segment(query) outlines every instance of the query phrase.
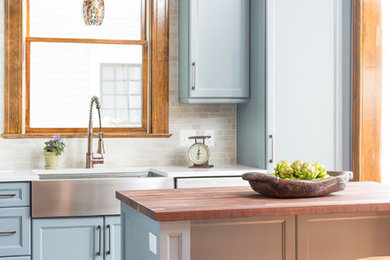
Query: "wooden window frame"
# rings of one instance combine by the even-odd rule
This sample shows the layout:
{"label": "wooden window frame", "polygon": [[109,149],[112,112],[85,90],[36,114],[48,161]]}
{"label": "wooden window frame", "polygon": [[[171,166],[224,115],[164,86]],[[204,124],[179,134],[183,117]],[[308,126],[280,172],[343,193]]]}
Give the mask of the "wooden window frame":
{"label": "wooden window frame", "polygon": [[381,20],[381,0],[353,0],[353,25],[352,68],[352,169],[354,173],[354,180],[359,181],[381,181],[381,134],[382,94],[382,43]]}
{"label": "wooden window frame", "polygon": [[[146,0],[142,6],[141,40],[111,40],[47,38],[29,37],[29,27],[28,0],[5,0],[5,99],[4,138],[37,138],[50,137],[59,131],[63,137],[87,137],[87,128],[29,128],[29,122],[29,55],[24,56],[24,51],[30,52],[31,42],[60,42],[83,43],[124,44],[135,44],[143,46],[143,77],[149,80],[149,94],[147,89],[147,80],[143,82],[143,92],[148,94],[143,96],[143,116],[141,128],[104,128],[105,137],[170,137],[168,117],[169,105],[169,0],[150,0],[149,28],[147,28]],[[23,14],[26,8],[27,21],[25,26]],[[146,31],[149,31],[149,42],[147,38]],[[24,34],[24,25],[27,33]]]}

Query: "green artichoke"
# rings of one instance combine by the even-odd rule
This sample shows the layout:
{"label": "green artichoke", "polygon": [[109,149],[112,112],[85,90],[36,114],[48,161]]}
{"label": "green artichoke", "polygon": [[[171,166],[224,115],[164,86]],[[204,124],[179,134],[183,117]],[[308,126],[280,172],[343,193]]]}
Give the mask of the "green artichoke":
{"label": "green artichoke", "polygon": [[300,160],[298,160],[296,161],[291,164],[291,168],[292,168],[294,172],[293,175],[297,178],[299,178],[301,170],[301,168],[304,163],[304,161]]}
{"label": "green artichoke", "polygon": [[275,171],[275,175],[281,178],[285,179],[289,179],[293,177],[294,177],[293,174],[294,172],[292,168],[291,167],[290,163],[289,163],[286,161],[280,161],[276,166]]}
{"label": "green artichoke", "polygon": [[299,178],[302,179],[311,180],[316,179],[317,175],[317,172],[315,167],[312,163],[306,162],[301,166],[301,172],[300,170]]}
{"label": "green artichoke", "polygon": [[325,167],[321,164],[317,162],[313,164],[314,163],[306,162],[301,160],[297,160],[290,165],[288,161],[281,161],[276,165],[275,172],[273,175],[284,179],[295,180],[307,180],[324,179],[331,178],[331,176],[327,174]]}
{"label": "green artichoke", "polygon": [[320,179],[322,179],[326,177],[326,176],[330,176],[327,173],[326,169],[325,169],[324,165],[321,164],[317,162],[313,164],[317,173],[317,177],[315,178]]}

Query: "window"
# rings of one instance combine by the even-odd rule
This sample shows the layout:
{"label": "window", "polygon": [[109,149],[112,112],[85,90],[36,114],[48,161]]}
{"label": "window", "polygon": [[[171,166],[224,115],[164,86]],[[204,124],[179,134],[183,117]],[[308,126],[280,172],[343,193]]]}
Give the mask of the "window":
{"label": "window", "polygon": [[102,26],[85,26],[82,17],[82,0],[51,0],[49,5],[47,0],[6,0],[6,65],[5,130],[4,137],[43,137],[58,132],[69,137],[78,137],[86,134],[90,98],[94,95],[100,97],[102,104],[102,120],[105,136],[112,137],[131,137],[168,136],[168,11],[167,1],[157,0],[115,0],[105,1],[105,18]]}

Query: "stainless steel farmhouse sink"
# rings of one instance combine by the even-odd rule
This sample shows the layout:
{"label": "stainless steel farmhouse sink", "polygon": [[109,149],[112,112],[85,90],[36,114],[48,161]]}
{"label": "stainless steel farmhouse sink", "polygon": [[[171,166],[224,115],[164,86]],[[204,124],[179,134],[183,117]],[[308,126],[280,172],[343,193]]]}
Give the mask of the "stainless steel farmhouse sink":
{"label": "stainless steel farmhouse sink", "polygon": [[150,171],[146,169],[131,170],[127,171],[122,169],[66,169],[53,171],[42,170],[34,171],[34,173],[39,175],[40,180],[32,182],[32,206],[32,218],[55,217],[85,216],[120,215],[120,203],[115,197],[115,191],[120,190],[136,190],[159,189],[174,188],[174,183],[173,178],[169,178]]}

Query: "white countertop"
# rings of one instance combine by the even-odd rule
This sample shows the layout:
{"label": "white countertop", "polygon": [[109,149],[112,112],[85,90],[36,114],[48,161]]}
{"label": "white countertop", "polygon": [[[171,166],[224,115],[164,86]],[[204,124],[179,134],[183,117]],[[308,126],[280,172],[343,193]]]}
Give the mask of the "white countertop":
{"label": "white countertop", "polygon": [[39,180],[39,175],[33,173],[32,170],[2,170],[4,171],[0,171],[0,182],[13,182],[30,181]]}
{"label": "white countertop", "polygon": [[36,170],[6,170],[0,171],[0,182],[10,182],[33,181],[39,180],[39,174],[63,174],[97,172],[145,172],[147,171],[159,174],[165,177],[202,177],[225,176],[239,176],[246,172],[257,171],[266,172],[266,170],[259,169],[242,165],[229,165],[227,166],[220,166],[206,169],[192,168],[185,166],[138,167],[112,168],[98,168],[92,169],[78,168],[68,168],[53,170],[46,170],[42,169]]}
{"label": "white countertop", "polygon": [[212,176],[238,176],[248,172],[257,171],[266,172],[266,170],[262,170],[260,169],[242,165],[229,165],[227,166],[222,166],[209,168],[203,169],[205,168],[191,168],[183,166],[172,166],[152,167],[150,171],[169,177],[200,177],[205,176],[203,177]]}

